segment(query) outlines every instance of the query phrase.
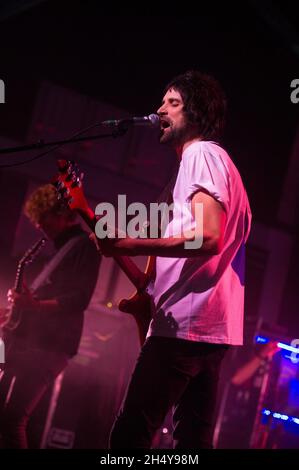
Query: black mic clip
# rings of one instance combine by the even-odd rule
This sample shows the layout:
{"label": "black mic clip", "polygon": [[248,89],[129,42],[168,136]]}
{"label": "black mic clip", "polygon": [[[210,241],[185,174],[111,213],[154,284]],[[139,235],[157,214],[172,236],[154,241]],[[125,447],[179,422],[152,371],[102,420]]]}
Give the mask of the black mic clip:
{"label": "black mic clip", "polygon": [[126,118],[118,120],[107,120],[100,123],[104,126],[108,127],[112,127],[113,129],[117,129],[121,131],[125,131],[131,126],[145,126],[156,127],[160,124],[160,119],[158,115],[156,114],[150,114],[149,116],[135,117]]}

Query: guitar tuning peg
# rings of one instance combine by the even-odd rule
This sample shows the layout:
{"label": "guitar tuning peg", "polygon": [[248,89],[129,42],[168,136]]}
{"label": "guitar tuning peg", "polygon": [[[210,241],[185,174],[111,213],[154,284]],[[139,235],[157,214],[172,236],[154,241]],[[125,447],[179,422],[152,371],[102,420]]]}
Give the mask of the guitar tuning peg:
{"label": "guitar tuning peg", "polygon": [[75,171],[73,171],[71,175],[71,178],[74,183],[77,179],[77,175]]}
{"label": "guitar tuning peg", "polygon": [[68,196],[69,190],[65,187],[61,187],[61,189],[60,187],[58,191],[57,198],[59,200],[61,200]]}
{"label": "guitar tuning peg", "polygon": [[54,181],[54,185],[59,192],[64,186],[64,183],[59,180],[58,179],[55,183]]}
{"label": "guitar tuning peg", "polygon": [[70,164],[67,169],[67,171],[66,171],[68,175],[72,175],[71,174],[73,171],[73,166],[74,165]]}

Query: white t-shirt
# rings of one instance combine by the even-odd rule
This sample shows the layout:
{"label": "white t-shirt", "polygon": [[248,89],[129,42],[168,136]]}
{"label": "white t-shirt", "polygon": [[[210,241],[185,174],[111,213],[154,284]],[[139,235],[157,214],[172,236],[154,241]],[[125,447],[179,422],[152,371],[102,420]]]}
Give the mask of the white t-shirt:
{"label": "white t-shirt", "polygon": [[204,190],[222,204],[227,216],[223,249],[219,255],[201,255],[189,258],[156,257],[156,276],[148,288],[153,300],[153,318],[150,325],[148,336],[156,336],[175,337],[193,341],[239,345],[243,343],[244,280],[245,244],[250,231],[251,213],[247,195],[238,171],[225,150],[215,143],[208,141],[198,141],[188,146],[183,154],[173,192],[174,211],[173,218],[166,227],[163,237],[174,236],[181,224],[188,229],[194,227],[194,219],[191,213],[191,204],[189,204],[189,218],[186,214],[186,205],[197,191]]}

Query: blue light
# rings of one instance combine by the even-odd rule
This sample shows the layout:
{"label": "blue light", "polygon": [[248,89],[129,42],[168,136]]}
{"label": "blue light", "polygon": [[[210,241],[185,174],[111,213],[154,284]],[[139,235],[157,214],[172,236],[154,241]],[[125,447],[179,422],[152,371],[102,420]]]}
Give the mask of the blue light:
{"label": "blue light", "polygon": [[269,342],[269,339],[268,338],[257,335],[255,338],[256,343],[260,343],[265,344]]}
{"label": "blue light", "polygon": [[279,348],[284,349],[288,351],[295,352],[297,354],[299,354],[299,348],[296,348],[286,344],[279,342],[278,341],[277,345]]}
{"label": "blue light", "polygon": [[273,418],[288,422],[291,422],[299,425],[299,418],[290,416],[276,412],[272,412],[271,410],[265,409],[263,411],[262,409],[262,414],[268,416],[272,415]]}
{"label": "blue light", "polygon": [[[284,357],[291,360],[291,361],[295,364],[299,363],[299,347],[295,347],[281,342],[277,342],[277,347],[281,349],[282,350],[289,351],[293,354],[287,356],[284,352]],[[255,340],[256,343],[260,344],[264,344],[269,343],[270,339],[266,337],[258,335],[256,335]]]}

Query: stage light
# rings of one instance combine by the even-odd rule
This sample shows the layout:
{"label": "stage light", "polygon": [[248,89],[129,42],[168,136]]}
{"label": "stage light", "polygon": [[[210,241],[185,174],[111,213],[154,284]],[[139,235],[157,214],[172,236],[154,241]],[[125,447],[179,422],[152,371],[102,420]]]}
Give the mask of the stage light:
{"label": "stage light", "polygon": [[[295,357],[291,355],[292,356],[289,356],[285,355],[286,358],[291,360],[294,363],[298,363],[299,361],[299,347],[295,347],[285,343],[278,341],[277,343],[277,347],[285,351],[289,351],[295,354]],[[271,340],[268,338],[263,336],[257,335],[256,334],[255,341],[258,344],[266,344]],[[297,359],[296,355],[298,355]]]}
{"label": "stage light", "polygon": [[256,343],[265,344],[269,342],[269,339],[268,338],[257,335],[255,338],[255,341]]}
{"label": "stage light", "polygon": [[284,349],[289,351],[294,352],[297,354],[299,354],[299,348],[296,348],[292,346],[279,342],[278,341],[277,345],[279,348]]}
{"label": "stage light", "polygon": [[299,425],[299,419],[298,417],[288,416],[288,415],[277,412],[272,412],[272,411],[267,409],[263,409],[262,412],[263,415],[267,416],[271,416],[275,419],[280,420],[287,422],[291,422]]}

